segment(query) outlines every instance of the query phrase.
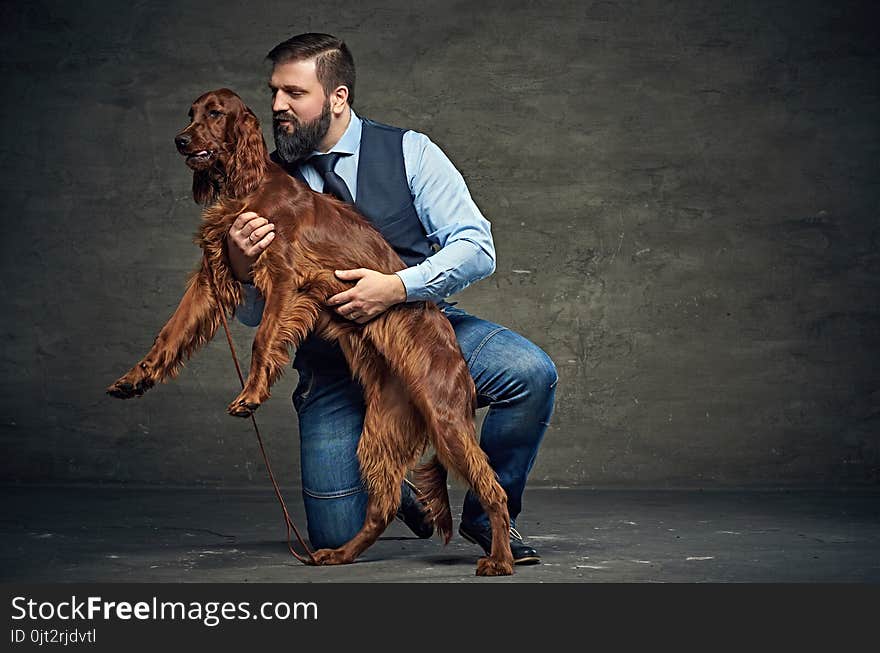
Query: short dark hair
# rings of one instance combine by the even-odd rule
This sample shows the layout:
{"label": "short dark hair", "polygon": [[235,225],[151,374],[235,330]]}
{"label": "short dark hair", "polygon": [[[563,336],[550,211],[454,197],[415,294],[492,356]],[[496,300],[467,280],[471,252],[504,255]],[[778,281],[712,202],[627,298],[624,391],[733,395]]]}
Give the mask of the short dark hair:
{"label": "short dark hair", "polygon": [[316,33],[305,33],[293,37],[276,45],[265,57],[275,66],[286,63],[316,58],[316,76],[328,97],[339,85],[345,85],[348,89],[348,105],[354,106],[355,67],[352,55],[344,41],[328,34]]}

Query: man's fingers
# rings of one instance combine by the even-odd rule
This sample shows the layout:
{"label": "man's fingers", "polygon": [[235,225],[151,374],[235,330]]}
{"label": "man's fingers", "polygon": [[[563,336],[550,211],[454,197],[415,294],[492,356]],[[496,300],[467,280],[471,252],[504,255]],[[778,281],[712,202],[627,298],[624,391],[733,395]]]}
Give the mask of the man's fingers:
{"label": "man's fingers", "polygon": [[327,304],[332,306],[346,303],[353,299],[354,299],[354,287],[353,289],[347,290],[337,294],[331,297],[327,300]]}
{"label": "man's fingers", "polygon": [[[257,229],[271,223],[268,219],[259,215],[254,212],[245,212],[237,217],[230,230],[234,237],[238,237],[241,240],[249,238]],[[258,237],[254,235],[254,240]]]}
{"label": "man's fingers", "polygon": [[275,231],[270,231],[269,233],[251,247],[246,250],[246,254],[250,257],[258,255],[261,252],[271,243],[275,236]]}
{"label": "man's fingers", "polygon": [[361,323],[368,319],[366,314],[357,309],[353,309],[346,313],[340,312],[345,318],[356,322]]}
{"label": "man's fingers", "polygon": [[352,317],[353,320],[360,324],[364,324],[374,318],[377,313],[374,314],[373,311],[365,310],[360,312],[356,312]]}
{"label": "man's fingers", "polygon": [[268,222],[252,230],[248,236],[248,239],[253,243],[260,241],[263,237],[274,230],[275,224]]}
{"label": "man's fingers", "polygon": [[357,268],[359,269],[341,270],[336,270],[335,273],[337,277],[344,280],[348,280],[359,279],[363,277],[369,271],[363,268]]}
{"label": "man's fingers", "polygon": [[[380,311],[377,312],[365,306],[361,302],[351,301],[335,307],[335,311],[341,316],[349,320],[362,324],[367,322],[377,315]],[[328,304],[331,302],[328,299]]]}
{"label": "man's fingers", "polygon": [[338,314],[349,319],[352,319],[353,314],[359,310],[360,306],[353,301],[343,301],[339,303],[340,305],[333,306],[329,300],[327,303],[331,305]]}
{"label": "man's fingers", "polygon": [[[360,280],[369,270],[362,268],[347,270],[336,270],[335,275],[340,279],[349,281]],[[331,306],[339,304],[343,304],[354,299],[356,288],[351,288],[329,298],[326,303]]]}
{"label": "man's fingers", "polygon": [[275,225],[265,218],[260,216],[254,212],[245,212],[238,216],[230,229],[230,234],[237,247],[248,257],[253,257],[265,249],[274,239],[274,231]]}
{"label": "man's fingers", "polygon": [[240,231],[252,218],[259,217],[257,213],[249,211],[241,214],[237,217],[232,226],[235,231]]}
{"label": "man's fingers", "polygon": [[267,224],[269,221],[265,218],[258,216],[248,221],[241,229],[239,232],[242,238],[249,238],[254,231],[258,228]]}

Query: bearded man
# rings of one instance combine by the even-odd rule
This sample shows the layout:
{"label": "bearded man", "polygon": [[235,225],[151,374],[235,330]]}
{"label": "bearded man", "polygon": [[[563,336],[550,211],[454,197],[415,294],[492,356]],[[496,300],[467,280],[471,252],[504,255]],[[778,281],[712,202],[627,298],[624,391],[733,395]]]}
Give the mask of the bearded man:
{"label": "bearded man", "polygon": [[[391,275],[366,268],[336,271],[339,279],[357,282],[353,287],[326,300],[342,317],[364,324],[397,303],[424,300],[436,302],[451,323],[476,385],[479,407],[488,407],[479,442],[508,497],[511,545],[515,563],[536,563],[541,559],[515,528],[528,475],[553,411],[558,372],[547,354],[524,337],[500,325],[478,318],[445,299],[495,271],[495,251],[489,224],[472,199],[462,176],[438,146],[422,133],[385,125],[357,115],[354,110],[355,65],[347,44],[332,35],[308,33],[292,37],[270,50],[273,131],[276,147],[271,159],[318,192],[328,192],[351,204],[374,224],[408,267]],[[363,525],[367,500],[356,453],[365,411],[362,388],[350,373],[338,346],[312,336],[300,346],[293,361],[300,377],[292,398],[299,422],[302,488],[311,545],[320,548],[337,548],[351,539]],[[240,322],[252,327],[260,323],[264,301],[251,281],[251,265],[275,237],[272,217],[247,212],[236,219],[227,236],[228,252],[235,276],[245,284],[245,299],[235,312]],[[489,553],[492,540],[488,517],[471,491],[465,496],[459,533]],[[399,517],[420,537],[430,537],[433,529],[411,483],[404,482]]]}

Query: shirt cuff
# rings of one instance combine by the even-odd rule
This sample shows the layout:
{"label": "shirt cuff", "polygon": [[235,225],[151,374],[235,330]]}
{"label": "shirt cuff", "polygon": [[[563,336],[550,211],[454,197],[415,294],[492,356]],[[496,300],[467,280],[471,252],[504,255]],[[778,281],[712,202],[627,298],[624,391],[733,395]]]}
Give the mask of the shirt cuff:
{"label": "shirt cuff", "polygon": [[427,290],[424,278],[422,272],[417,266],[414,266],[395,272],[403,283],[406,291],[406,302],[434,299],[431,293]]}

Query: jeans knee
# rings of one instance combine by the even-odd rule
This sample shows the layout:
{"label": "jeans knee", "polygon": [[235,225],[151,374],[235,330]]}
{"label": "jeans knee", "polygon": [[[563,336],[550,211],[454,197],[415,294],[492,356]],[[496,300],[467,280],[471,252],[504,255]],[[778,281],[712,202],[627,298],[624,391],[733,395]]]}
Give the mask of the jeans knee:
{"label": "jeans knee", "polygon": [[329,548],[333,549],[341,547],[354,538],[360,529],[361,524],[349,523],[350,524],[332,523],[322,520],[308,519],[308,530],[310,543],[314,549],[320,549]]}
{"label": "jeans knee", "polygon": [[356,535],[357,530],[350,534],[350,536],[336,532],[326,532],[309,527],[309,540],[313,549],[334,549],[342,547]]}
{"label": "jeans knee", "polygon": [[528,343],[528,345],[516,352],[516,356],[511,356],[505,361],[503,382],[485,394],[493,398],[492,405],[499,405],[507,403],[518,403],[523,401],[538,402],[542,404],[554,395],[558,377],[556,366],[547,354],[535,345]]}
{"label": "jeans knee", "polygon": [[544,379],[550,389],[555,388],[559,380],[557,368],[551,358],[542,350],[544,361]]}
{"label": "jeans knee", "polygon": [[519,372],[522,380],[531,390],[541,393],[545,393],[554,389],[558,382],[558,371],[552,359],[543,350],[536,346],[530,354],[521,359]]}
{"label": "jeans knee", "polygon": [[309,537],[311,543],[314,548],[337,548],[347,543],[358,533],[363,524],[366,510],[367,496],[365,490],[343,496],[333,497],[318,497],[304,490],[303,496],[306,513]]}

